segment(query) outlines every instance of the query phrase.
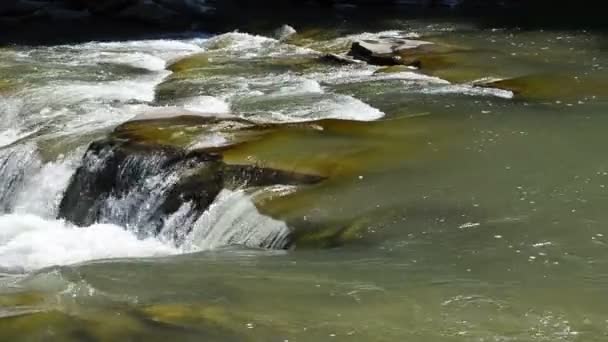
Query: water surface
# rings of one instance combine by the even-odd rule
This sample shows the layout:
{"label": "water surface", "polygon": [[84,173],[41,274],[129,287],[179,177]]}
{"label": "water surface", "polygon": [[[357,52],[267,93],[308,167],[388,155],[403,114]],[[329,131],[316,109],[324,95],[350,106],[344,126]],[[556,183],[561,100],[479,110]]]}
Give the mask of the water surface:
{"label": "water surface", "polygon": [[[603,149],[608,94],[606,80],[608,58],[599,33],[579,31],[482,30],[448,23],[394,22],[394,32],[367,32],[364,38],[403,33],[456,48],[422,73],[410,69],[394,73],[377,73],[379,67],[364,65],[337,66],[314,62],[322,51],[342,51],[358,32],[321,34],[305,32],[286,42],[245,33],[163,39],[41,47],[15,46],[0,48],[0,213],[0,338],[8,340],[113,340],[314,341],[604,341],[608,335],[608,310],[602,300],[608,293],[608,235],[604,205],[608,197],[608,162]],[[195,231],[184,237],[189,243],[138,234],[138,227],[104,222],[83,229],[56,219],[59,201],[88,144],[129,119],[168,108],[225,115],[229,113],[261,123],[298,123],[319,120],[318,129],[289,126],[228,150],[225,159],[321,174],[328,180],[310,187],[224,191]],[[288,230],[310,232],[289,250],[258,249],[232,243],[252,230],[268,235],[284,234]],[[512,79],[512,91],[472,86],[475,80]],[[207,145],[223,144],[223,135],[195,142]],[[187,66],[166,67],[184,57],[192,58]]]}

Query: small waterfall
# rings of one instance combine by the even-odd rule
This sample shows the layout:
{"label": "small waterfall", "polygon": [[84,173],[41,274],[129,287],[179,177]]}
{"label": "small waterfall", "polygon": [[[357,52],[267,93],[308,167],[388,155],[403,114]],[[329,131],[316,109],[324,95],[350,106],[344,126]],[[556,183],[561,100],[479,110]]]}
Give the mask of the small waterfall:
{"label": "small waterfall", "polygon": [[243,190],[232,191],[223,189],[210,208],[202,214],[200,218],[195,222],[191,232],[187,237],[183,247],[190,250],[205,250],[227,245],[236,244],[252,247],[264,247],[274,249],[283,249],[289,244],[290,230],[284,222],[260,214],[254,204],[253,198],[267,189],[262,189],[250,194]]}
{"label": "small waterfall", "polygon": [[313,184],[323,179],[317,176],[306,175],[244,165],[226,165],[219,155],[198,150],[189,152],[178,148],[153,146],[132,142],[113,139],[107,139],[92,143],[83,158],[82,164],[74,174],[62,200],[58,216],[80,226],[89,226],[100,223],[122,226],[141,239],[156,237],[162,241],[185,251],[205,250],[231,244],[276,249],[288,247],[291,233],[285,223],[260,214],[254,204],[253,199],[280,184]]}
{"label": "small waterfall", "polygon": [[37,153],[33,146],[29,145],[16,145],[0,149],[0,213],[5,213],[13,210],[17,196],[24,185],[25,180],[31,178],[41,166]]}
{"label": "small waterfall", "polygon": [[[109,223],[122,226],[142,237],[156,236],[163,228],[166,220],[180,209],[184,203],[192,202],[191,211],[207,207],[220,191],[221,181],[214,178],[212,170],[216,165],[217,160],[208,155],[190,154],[168,148],[163,150],[151,150],[141,146],[101,141],[92,144],[84,157],[82,166],[78,169],[66,191],[60,206],[59,216],[81,226],[87,226],[97,223]],[[207,170],[210,177],[201,183],[195,175],[202,169]]]}
{"label": "small waterfall", "polygon": [[55,217],[64,191],[76,167],[80,155],[78,151],[68,156],[62,156],[58,160],[46,163],[42,162],[35,146],[32,144],[15,145],[0,150],[0,214],[13,212],[34,214],[42,217],[49,218]]}
{"label": "small waterfall", "polygon": [[[244,169],[242,175],[231,168],[224,172],[219,167],[220,161],[207,154],[190,154],[173,150],[148,150],[140,146],[113,145],[103,141],[93,144],[81,159],[78,154],[43,164],[34,145],[19,145],[0,150],[0,178],[2,211],[0,215],[0,270],[10,272],[25,272],[53,265],[60,265],[102,258],[160,256],[201,251],[228,245],[276,249],[286,248],[290,242],[290,230],[284,222],[259,214],[253,200],[273,190],[276,186],[229,190],[222,187],[235,181],[235,177],[260,177],[264,180],[263,174],[254,175],[252,170]],[[56,215],[69,220],[53,219]],[[73,224],[78,221],[80,227]]]}

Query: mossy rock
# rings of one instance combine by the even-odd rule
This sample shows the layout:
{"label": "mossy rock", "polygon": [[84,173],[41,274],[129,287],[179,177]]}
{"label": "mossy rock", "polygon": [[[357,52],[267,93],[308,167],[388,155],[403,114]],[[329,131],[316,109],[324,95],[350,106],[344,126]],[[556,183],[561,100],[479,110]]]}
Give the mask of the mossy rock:
{"label": "mossy rock", "polygon": [[41,159],[44,163],[56,161],[57,160],[70,155],[79,149],[80,147],[85,146],[92,141],[103,138],[105,136],[112,130],[108,128],[104,128],[96,131],[89,132],[85,134],[54,135],[50,137],[46,137],[42,136],[36,140],[37,151]]}
{"label": "mossy rock", "polygon": [[[154,148],[160,146],[187,149],[203,149],[210,151],[219,152],[233,145],[248,141],[254,140],[272,131],[280,128],[279,124],[259,124],[242,118],[229,116],[200,115],[184,110],[176,109],[176,112],[166,112],[159,116],[152,115],[148,118],[144,115],[119,125],[109,136],[114,139],[127,140]],[[209,146],[204,144],[205,140],[212,137],[223,141],[211,141]],[[213,145],[215,143],[220,145]]]}
{"label": "mossy rock", "polygon": [[321,225],[296,226],[292,231],[293,237],[293,244],[298,248],[330,248],[342,246],[348,243],[351,243],[359,237],[358,233],[359,229],[341,223],[331,224],[325,223]]}
{"label": "mossy rock", "polygon": [[243,59],[231,58],[227,58],[221,55],[216,56],[211,53],[201,53],[182,58],[169,65],[167,69],[174,72],[173,78],[185,79],[206,76],[216,76],[223,75],[230,76],[264,74],[271,72],[303,71],[311,67],[317,62],[316,55],[305,55],[281,57],[263,57]]}
{"label": "mossy rock", "polygon": [[[283,126],[279,129],[269,131],[260,138],[245,142],[227,150],[223,153],[226,162],[238,164],[252,162],[269,167],[322,175],[332,178],[343,178],[358,174],[362,170],[372,170],[383,167],[386,160],[379,151],[378,147],[385,146],[382,142],[394,135],[409,135],[413,134],[410,130],[417,130],[415,125],[409,130],[384,120],[369,122],[354,121],[334,119],[327,119],[316,121]],[[391,150],[384,152],[398,154],[408,150],[402,146],[389,145]]]}
{"label": "mossy rock", "polygon": [[209,304],[191,303],[187,304],[175,303],[168,304],[158,304],[145,307],[141,310],[141,315],[147,319],[161,324],[188,329],[194,329],[209,332],[215,332],[215,334],[231,338],[236,338],[237,341],[267,341],[267,336],[280,336],[285,334],[284,325],[279,321],[272,320],[271,322],[265,320],[259,312],[249,312],[241,308],[230,308],[216,304]]}
{"label": "mossy rock", "polygon": [[230,341],[242,341],[232,331],[208,324],[196,326],[185,327],[167,322],[156,321],[140,313],[122,308],[87,308],[79,311],[77,316],[60,311],[52,311],[29,313],[16,316],[0,318],[0,340],[5,341],[72,341],[76,342],[85,341],[156,341],[161,342],[171,338],[181,341],[221,340]]}
{"label": "mossy rock", "polygon": [[[120,125],[112,132],[111,137],[118,139],[124,139],[151,146],[168,146],[185,148],[195,143],[197,138],[213,129],[212,125],[218,121],[215,117],[204,117],[185,114],[175,117],[144,120],[135,120],[129,121]],[[234,126],[240,125],[239,129],[247,124],[234,122]],[[229,130],[228,126],[224,131]]]}
{"label": "mossy rock", "polygon": [[[146,184],[159,177],[175,179],[163,189],[162,196],[155,200],[155,210],[147,212],[145,217],[138,216],[138,207],[133,207],[129,213],[110,219],[110,223],[126,225],[135,224],[145,237],[161,233],[165,218],[174,213],[186,203],[190,204],[192,212],[199,215],[206,211],[223,189],[243,189],[275,185],[309,185],[319,183],[325,179],[320,175],[300,172],[290,169],[278,169],[251,163],[227,163],[222,155],[232,146],[191,146],[196,139],[204,138],[214,133],[225,132],[233,133],[237,136],[242,129],[249,138],[274,126],[255,125],[243,119],[191,116],[176,116],[165,118],[140,119],[128,122],[116,128],[108,137],[91,143],[80,166],[74,174],[66,190],[59,207],[59,216],[79,226],[88,226],[100,220],[106,198],[126,193],[137,193],[148,189]],[[249,247],[268,247],[263,244]],[[136,217],[137,221],[129,221],[131,217]]]}
{"label": "mossy rock", "polygon": [[167,69],[175,73],[178,73],[190,70],[195,69],[206,67],[210,64],[210,57],[205,53],[199,53],[182,58],[175,61],[167,66]]}

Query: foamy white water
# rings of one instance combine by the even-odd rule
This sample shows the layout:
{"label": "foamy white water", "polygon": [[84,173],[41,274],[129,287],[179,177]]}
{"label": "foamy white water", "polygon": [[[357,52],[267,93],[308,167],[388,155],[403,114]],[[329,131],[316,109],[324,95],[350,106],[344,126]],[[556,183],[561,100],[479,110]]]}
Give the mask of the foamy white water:
{"label": "foamy white water", "polygon": [[13,209],[14,213],[33,214],[46,218],[53,218],[57,215],[59,204],[63,196],[63,193],[69,182],[79,163],[83,151],[77,151],[67,157],[62,157],[58,160],[41,165],[39,169],[35,170],[31,176],[23,180],[23,183],[16,197]]}
{"label": "foamy white water", "polygon": [[[109,224],[96,224],[86,227],[77,227],[67,221],[45,218],[29,213],[10,214],[0,215],[0,270],[14,272],[25,272],[56,265],[67,265],[101,259],[155,257],[197,252],[230,245],[240,245],[252,247],[282,248],[286,243],[290,232],[285,223],[260,214],[251,199],[257,194],[249,194],[244,191],[223,190],[208,210],[194,223],[190,215],[191,206],[187,205],[167,219],[164,229],[158,237],[138,238],[135,229]],[[185,231],[185,224],[194,224],[191,231]]]}
{"label": "foamy white water", "polygon": [[231,112],[230,104],[223,100],[219,98],[211,96],[199,96],[192,98],[186,99],[182,102],[183,106],[186,110],[202,112],[203,113],[226,114]]}
{"label": "foamy white water", "polygon": [[98,224],[88,227],[80,228],[59,220],[48,220],[32,215],[11,214],[0,216],[0,269],[12,271],[29,271],[50,266],[71,264],[91,260],[111,258],[126,258],[160,256],[178,253],[176,249],[153,238],[140,240],[133,234],[118,226],[107,224]]}
{"label": "foamy white water", "polygon": [[322,94],[316,94],[298,94],[287,97],[281,103],[277,103],[271,110],[263,110],[262,106],[266,105],[266,101],[276,101],[276,98],[263,97],[250,99],[241,100],[238,104],[245,111],[244,116],[258,121],[275,122],[299,122],[326,119],[337,119],[363,121],[373,121],[381,118],[386,114],[378,109],[352,96],[346,95],[326,93]]}
{"label": "foamy white water", "polygon": [[423,93],[434,94],[460,94],[472,96],[490,96],[497,97],[505,99],[511,99],[514,97],[514,93],[512,91],[494,88],[476,86],[472,85],[464,84],[453,84],[449,85],[440,87],[423,89]]}
{"label": "foamy white water", "polygon": [[[70,134],[96,130],[112,126],[129,119],[142,110],[143,103],[150,104],[155,100],[155,87],[171,73],[165,67],[169,61],[186,55],[203,51],[201,45],[207,38],[176,40],[166,39],[125,42],[94,42],[83,44],[36,48],[13,55],[14,62],[33,64],[41,71],[24,74],[22,78],[33,78],[27,86],[0,98],[0,104],[6,108],[3,116],[4,122],[0,123],[0,146],[5,146],[31,134],[44,130],[46,134]],[[135,68],[131,70],[112,67],[120,65]]]}
{"label": "foamy white water", "polygon": [[230,32],[212,37],[203,43],[202,47],[211,52],[220,52],[224,55],[231,55],[238,58],[245,59],[260,57],[265,56],[269,57],[276,56],[283,56],[303,54],[319,54],[316,51],[309,49],[284,43],[276,39],[268,37],[238,32]]}
{"label": "foamy white water", "polygon": [[278,95],[294,95],[312,93],[323,93],[324,91],[318,81],[312,79],[304,78],[292,85],[286,85],[281,87],[276,93]]}

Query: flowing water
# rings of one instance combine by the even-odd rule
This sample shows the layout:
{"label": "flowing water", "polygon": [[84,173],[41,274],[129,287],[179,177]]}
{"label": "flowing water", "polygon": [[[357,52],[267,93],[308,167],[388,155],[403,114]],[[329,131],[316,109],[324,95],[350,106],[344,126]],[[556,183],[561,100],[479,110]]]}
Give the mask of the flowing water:
{"label": "flowing water", "polygon": [[[608,160],[603,151],[608,105],[608,56],[602,34],[582,31],[521,31],[513,29],[477,29],[464,24],[394,22],[390,32],[336,32],[328,28],[302,33],[287,41],[245,33],[195,34],[174,38],[39,47],[0,46],[0,340],[149,341],[172,339],[187,341],[605,341],[608,337],[608,309],[602,300],[608,295],[608,213]],[[106,137],[116,126],[136,118],[166,115],[167,111],[245,119],[279,128],[226,148],[233,136],[212,130],[185,145],[188,150],[223,146],[226,163],[259,165],[322,175],[325,181],[309,186],[225,187],[201,215],[187,201],[168,216],[159,217],[159,207],[192,164],[186,163],[164,168],[166,155],[135,155],[122,164],[114,187],[127,189],[98,199],[84,228],[59,216],[64,195],[79,166],[94,173],[112,157],[86,152],[90,142]],[[318,63],[322,53],[343,51],[352,39],[406,35],[451,47],[427,70],[388,70],[365,64]],[[517,79],[511,90],[473,85],[491,79]]]}

